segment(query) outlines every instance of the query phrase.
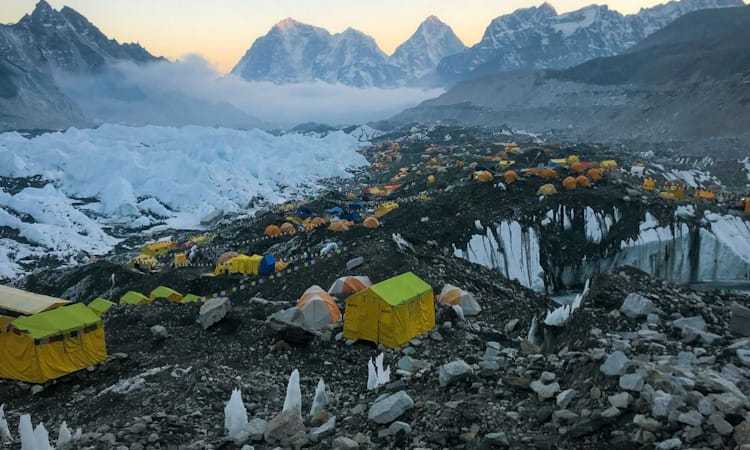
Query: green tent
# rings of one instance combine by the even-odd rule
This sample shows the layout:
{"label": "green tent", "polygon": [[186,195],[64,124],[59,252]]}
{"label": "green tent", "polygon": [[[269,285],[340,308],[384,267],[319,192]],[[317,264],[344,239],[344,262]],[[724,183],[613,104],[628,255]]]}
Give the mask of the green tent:
{"label": "green tent", "polygon": [[26,332],[35,339],[41,339],[74,331],[99,324],[101,321],[100,317],[91,309],[81,303],[57,308],[52,310],[40,313],[30,316],[23,316],[16,319],[12,322],[12,326],[22,331]]}
{"label": "green tent", "polygon": [[138,305],[147,304],[151,302],[149,298],[142,294],[134,291],[129,291],[120,298],[120,304]]}
{"label": "green tent", "polygon": [[180,302],[183,297],[180,293],[170,288],[164,286],[160,286],[151,291],[150,298],[152,301],[158,299],[166,299],[175,302]]}
{"label": "green tent", "polygon": [[94,311],[98,316],[101,316],[107,312],[114,304],[114,303],[106,299],[100,297],[95,299],[88,304],[88,307]]}
{"label": "green tent", "polygon": [[187,294],[182,298],[181,302],[184,303],[199,303],[203,301],[203,298],[193,294]]}
{"label": "green tent", "polygon": [[407,272],[374,285],[371,288],[379,297],[391,306],[397,306],[401,304],[406,303],[432,290],[431,286],[411,272]]}

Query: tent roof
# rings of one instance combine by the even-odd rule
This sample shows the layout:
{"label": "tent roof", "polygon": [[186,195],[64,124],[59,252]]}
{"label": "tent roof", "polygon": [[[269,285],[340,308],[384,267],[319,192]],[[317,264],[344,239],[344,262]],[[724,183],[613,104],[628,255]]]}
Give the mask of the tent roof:
{"label": "tent roof", "polygon": [[120,299],[120,303],[127,303],[131,301],[149,301],[149,298],[143,294],[135,291],[127,291]]}
{"label": "tent roof", "polygon": [[101,319],[93,310],[82,304],[78,303],[58,308],[30,316],[20,317],[12,322],[12,326],[31,335],[35,339],[40,339],[60,334],[82,329],[88,326],[98,324]]}
{"label": "tent roof", "polygon": [[407,272],[374,285],[370,288],[381,298],[390,305],[395,306],[405,303],[431,290],[431,286],[411,272]]}
{"label": "tent roof", "polygon": [[150,295],[155,298],[166,297],[170,296],[175,294],[179,296],[183,295],[176,291],[175,290],[165,286],[159,286],[151,291]]}
{"label": "tent roof", "polygon": [[100,297],[95,299],[88,304],[89,308],[99,315],[106,313],[114,304],[114,303],[106,299]]}
{"label": "tent roof", "polygon": [[0,285],[0,309],[23,315],[31,315],[67,304],[70,302],[61,299],[32,293],[6,286]]}

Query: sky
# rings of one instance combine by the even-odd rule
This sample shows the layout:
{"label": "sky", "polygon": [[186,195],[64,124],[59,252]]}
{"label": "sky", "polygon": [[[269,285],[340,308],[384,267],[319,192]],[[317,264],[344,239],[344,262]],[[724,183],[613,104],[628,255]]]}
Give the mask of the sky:
{"label": "sky", "polygon": [[[47,0],[56,10],[67,5],[84,15],[107,35],[121,42],[138,42],[152,53],[173,60],[192,53],[201,55],[221,72],[228,72],[239,60],[255,39],[265,34],[274,24],[287,17],[325,28],[332,32],[339,32],[350,26],[373,36],[384,51],[389,54],[412,34],[424,18],[433,14],[451,26],[465,44],[472,45],[480,39],[486,27],[493,18],[519,8],[538,5],[541,1],[516,0],[167,0]],[[33,10],[37,0],[0,0],[0,23],[15,23],[25,14]],[[625,14],[637,12],[641,8],[661,3],[665,0],[611,0],[603,3]],[[549,0],[560,13],[591,4],[593,0]]]}

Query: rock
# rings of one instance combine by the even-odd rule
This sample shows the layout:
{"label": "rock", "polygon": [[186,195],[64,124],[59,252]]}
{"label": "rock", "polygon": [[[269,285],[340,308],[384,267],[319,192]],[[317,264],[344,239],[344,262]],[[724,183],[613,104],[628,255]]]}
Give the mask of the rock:
{"label": "rock", "polygon": [[373,403],[368,412],[368,419],[379,424],[387,424],[393,422],[414,406],[414,402],[405,391],[400,391],[394,394],[381,396]]}
{"label": "rock", "polygon": [[605,362],[600,367],[601,372],[608,376],[618,376],[623,374],[631,362],[622,351],[615,351],[606,358]]}
{"label": "rock", "polygon": [[541,381],[545,383],[549,383],[556,380],[556,376],[554,373],[545,371],[546,372],[542,372],[540,379]]}
{"label": "rock", "polygon": [[155,337],[159,339],[166,339],[170,336],[167,330],[164,326],[160,325],[155,325],[150,328],[150,330],[151,334]]}
{"label": "rock", "polygon": [[429,366],[429,364],[425,361],[414,358],[408,355],[404,355],[406,356],[401,357],[397,363],[398,369],[411,373],[415,373]]}
{"label": "rock", "polygon": [[514,331],[520,320],[518,319],[512,319],[505,324],[504,329],[505,334],[509,334]]}
{"label": "rock", "polygon": [[731,393],[723,393],[721,394],[713,394],[709,396],[713,402],[714,406],[725,415],[730,414],[736,414],[744,405],[742,399]]}
{"label": "rock", "polygon": [[578,392],[574,389],[568,389],[559,393],[556,398],[556,404],[559,408],[563,408],[563,409],[567,408],[576,397]]}
{"label": "rock", "polygon": [[718,433],[723,436],[726,436],[732,433],[734,429],[731,424],[726,421],[722,415],[718,413],[714,413],[709,416],[707,421],[716,431]]}
{"label": "rock", "polygon": [[738,446],[750,445],[750,419],[746,419],[735,427],[733,437],[735,441]]}
{"label": "rock", "polygon": [[247,426],[247,430],[248,434],[250,440],[254,442],[259,442],[263,440],[265,432],[267,428],[268,424],[266,420],[259,418],[255,418],[250,420]]}
{"label": "rock", "polygon": [[750,350],[744,349],[736,349],[736,354],[742,364],[747,367],[750,367]]}
{"label": "rock", "polygon": [[619,385],[621,389],[628,391],[639,392],[643,389],[645,382],[643,375],[636,373],[631,374],[626,374],[621,376],[619,380]]}
{"label": "rock", "polygon": [[305,320],[302,311],[298,308],[292,307],[277,312],[268,317],[267,322],[269,327],[274,331],[281,340],[291,345],[298,346],[305,346],[312,342],[318,334],[313,330],[308,329],[305,324]]}
{"label": "rock", "polygon": [[529,387],[537,394],[540,400],[545,400],[554,397],[560,390],[560,385],[556,382],[548,384],[544,384],[541,380],[537,380],[530,383]]}
{"label": "rock", "polygon": [[283,446],[289,446],[292,442],[296,441],[299,435],[304,435],[305,431],[305,426],[300,415],[293,412],[283,412],[268,422],[264,437],[269,444],[279,444]]}
{"label": "rock", "polygon": [[398,435],[400,432],[406,435],[411,434],[412,430],[411,426],[404,422],[396,421],[391,424],[388,428],[382,430],[378,433],[378,437],[382,438],[392,436]]}
{"label": "rock", "polygon": [[672,321],[672,326],[681,330],[684,332],[686,329],[690,329],[698,331],[705,331],[706,323],[702,316],[693,316],[691,317],[683,318]]}
{"label": "rock", "polygon": [[333,442],[333,450],[356,450],[360,448],[359,444],[355,441],[349,438],[345,437],[336,437]]}
{"label": "rock", "polygon": [[715,408],[713,403],[711,399],[706,397],[702,397],[698,402],[698,411],[704,416],[710,416],[715,412]]}
{"label": "rock", "polygon": [[613,406],[603,411],[601,414],[602,417],[608,419],[612,419],[620,415],[621,414],[620,410],[616,407]]}
{"label": "rock", "polygon": [[346,266],[347,271],[350,271],[364,264],[365,260],[364,257],[357,257],[347,261]]}
{"label": "rock", "polygon": [[204,330],[209,328],[220,321],[224,319],[231,309],[232,305],[228,298],[224,297],[217,297],[210,299],[201,306],[197,320]]}
{"label": "rock", "polygon": [[553,412],[552,416],[556,421],[560,421],[571,422],[577,420],[579,417],[579,415],[572,411],[567,409],[558,410]]}
{"label": "rock", "polygon": [[672,438],[667,440],[660,442],[655,446],[656,450],[669,450],[680,449],[682,446],[682,441],[677,438]]}
{"label": "rock", "polygon": [[440,367],[439,372],[439,382],[441,386],[446,386],[471,376],[473,375],[473,369],[464,361],[459,359],[446,364]]}
{"label": "rock", "polygon": [[695,427],[699,427],[703,422],[703,416],[699,412],[695,410],[691,410],[691,411],[684,413],[679,414],[677,418],[678,422],[689,425]]}
{"label": "rock", "polygon": [[309,434],[310,441],[314,442],[318,442],[327,436],[331,435],[335,432],[336,424],[336,416],[332,416],[331,418],[322,425],[318,427],[311,430]]}
{"label": "rock", "polygon": [[636,425],[640,428],[652,432],[658,432],[662,428],[662,424],[657,420],[639,414],[634,417],[633,422]]}
{"label": "rock", "polygon": [[668,417],[675,408],[676,404],[672,395],[660,390],[655,392],[652,403],[652,415],[655,417]]}
{"label": "rock", "polygon": [[636,293],[631,293],[626,297],[619,311],[632,320],[643,316],[646,316],[655,311],[655,307],[652,301]]}
{"label": "rock", "polygon": [[497,447],[509,447],[510,445],[509,440],[505,432],[496,432],[494,433],[488,433],[484,439],[490,444]]}
{"label": "rock", "polygon": [[741,336],[750,336],[750,308],[742,306],[735,302],[733,303],[731,308],[730,331],[734,334]]}
{"label": "rock", "polygon": [[608,399],[609,403],[614,407],[620,409],[625,409],[629,406],[632,401],[632,396],[626,392],[621,393],[609,396]]}

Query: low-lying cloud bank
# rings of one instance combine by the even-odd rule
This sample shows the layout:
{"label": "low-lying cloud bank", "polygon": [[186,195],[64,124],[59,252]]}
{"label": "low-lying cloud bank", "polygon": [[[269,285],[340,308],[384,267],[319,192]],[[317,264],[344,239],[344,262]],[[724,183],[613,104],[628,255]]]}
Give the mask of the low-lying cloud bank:
{"label": "low-lying cloud bank", "polygon": [[78,103],[87,115],[98,122],[112,122],[133,125],[190,125],[223,126],[240,128],[261,127],[287,127],[304,122],[319,122],[334,125],[361,123],[385,118],[442,93],[442,89],[399,88],[393,89],[369,88],[363,89],[320,82],[280,85],[269,82],[249,82],[235,76],[218,74],[204,59],[197,56],[189,56],[173,63],[158,63],[142,66],[129,63],[118,64],[102,73],[92,76],[57,75],[57,80],[65,92]]}

